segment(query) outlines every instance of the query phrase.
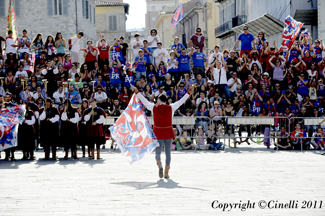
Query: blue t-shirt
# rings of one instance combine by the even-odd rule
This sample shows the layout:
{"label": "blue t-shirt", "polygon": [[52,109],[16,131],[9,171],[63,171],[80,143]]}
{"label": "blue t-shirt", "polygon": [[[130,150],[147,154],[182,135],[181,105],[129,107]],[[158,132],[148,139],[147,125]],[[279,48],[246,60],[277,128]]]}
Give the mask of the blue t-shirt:
{"label": "blue t-shirt", "polygon": [[187,53],[186,56],[180,55],[180,57],[178,59],[179,65],[178,67],[179,71],[183,72],[184,71],[190,71],[189,57]]}
{"label": "blue t-shirt", "polygon": [[139,61],[136,67],[135,71],[140,72],[145,72],[146,70],[146,65],[145,65],[143,60],[142,57],[140,61],[138,55],[135,59],[135,62],[139,60]]}
{"label": "blue t-shirt", "polygon": [[205,61],[205,54],[201,53],[194,52],[192,57],[193,59],[194,67],[205,67],[204,63]]}
{"label": "blue t-shirt", "polygon": [[110,83],[115,84],[122,83],[122,81],[120,75],[120,69],[117,67],[112,67],[110,75]]}
{"label": "blue t-shirt", "polygon": [[[144,56],[147,64],[150,63],[151,63],[149,52],[150,53],[152,54],[153,52],[151,48],[149,47],[147,47],[147,51],[144,51]],[[139,48],[142,50],[144,50],[144,47]]]}
{"label": "blue t-shirt", "polygon": [[174,46],[176,48],[176,52],[179,54],[181,54],[182,48],[185,48],[183,44],[181,43],[177,44],[179,45],[174,44],[171,46],[171,50],[173,50]]}
{"label": "blue t-shirt", "polygon": [[295,115],[299,113],[299,106],[295,106],[293,103],[290,108],[291,112],[295,114]]}
{"label": "blue t-shirt", "polygon": [[106,82],[102,80],[99,84],[99,81],[96,81],[94,85],[96,88],[97,85],[101,85],[103,87],[107,87],[107,86]]}
{"label": "blue t-shirt", "polygon": [[[174,65],[172,67],[168,66],[169,67],[168,72],[177,72],[178,70],[178,66]],[[167,62],[168,63],[172,60],[170,59],[168,59]]]}
{"label": "blue t-shirt", "polygon": [[151,82],[149,82],[150,87],[151,85],[152,91],[154,94],[157,90],[158,92],[159,85],[160,84],[156,83],[157,84],[157,88],[155,88],[155,84]]}
{"label": "blue t-shirt", "polygon": [[[300,80],[296,82],[300,84],[299,85],[297,89],[297,93],[298,93],[304,96],[307,95],[308,95],[308,86],[304,85],[304,83]],[[305,82],[309,80],[304,80]]]}
{"label": "blue t-shirt", "polygon": [[260,99],[255,100],[253,97],[252,104],[252,114],[258,116],[260,114],[261,110],[261,104],[262,104]]}
{"label": "blue t-shirt", "polygon": [[114,46],[112,52],[112,60],[115,60],[116,58],[116,57],[120,60],[118,61],[123,61],[124,59],[122,52],[119,46]]}
{"label": "blue t-shirt", "polygon": [[322,62],[322,50],[320,45],[317,49],[316,45],[314,48],[315,51],[315,55],[314,62],[318,64],[321,60]]}
{"label": "blue t-shirt", "polygon": [[161,68],[159,66],[157,73],[157,75],[155,76],[161,77],[165,77],[167,72],[166,68],[165,67]]}
{"label": "blue t-shirt", "polygon": [[290,53],[289,60],[290,63],[294,58],[296,58],[298,59],[300,53],[299,52],[297,49],[293,48]]}
{"label": "blue t-shirt", "polygon": [[243,33],[239,35],[238,40],[242,41],[241,42],[241,50],[252,50],[252,41],[254,40],[254,36],[250,33],[246,34],[246,35]]}
{"label": "blue t-shirt", "polygon": [[132,75],[126,74],[125,77],[124,86],[126,86],[135,85],[134,78],[134,76]]}

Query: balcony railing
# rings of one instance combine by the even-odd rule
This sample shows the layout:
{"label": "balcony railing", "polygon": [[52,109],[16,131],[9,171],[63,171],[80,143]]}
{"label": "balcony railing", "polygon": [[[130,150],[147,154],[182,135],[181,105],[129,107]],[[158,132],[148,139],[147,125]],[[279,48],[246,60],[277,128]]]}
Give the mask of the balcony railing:
{"label": "balcony railing", "polygon": [[243,24],[247,22],[247,16],[245,15],[239,15],[237,16],[232,18],[232,21],[227,22],[223,24],[216,28],[215,29],[215,36],[219,35],[227,31],[232,29],[232,28]]}
{"label": "balcony railing", "polygon": [[232,28],[232,21],[228,21],[230,22],[227,22],[223,24],[216,28],[215,29],[215,36],[216,36],[229,30]]}

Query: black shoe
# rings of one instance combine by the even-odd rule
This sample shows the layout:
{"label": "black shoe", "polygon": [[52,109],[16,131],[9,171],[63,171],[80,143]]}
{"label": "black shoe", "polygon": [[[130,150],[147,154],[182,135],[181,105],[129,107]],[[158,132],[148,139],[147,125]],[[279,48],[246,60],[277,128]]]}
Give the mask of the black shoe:
{"label": "black shoe", "polygon": [[325,156],[325,152],[321,155]]}

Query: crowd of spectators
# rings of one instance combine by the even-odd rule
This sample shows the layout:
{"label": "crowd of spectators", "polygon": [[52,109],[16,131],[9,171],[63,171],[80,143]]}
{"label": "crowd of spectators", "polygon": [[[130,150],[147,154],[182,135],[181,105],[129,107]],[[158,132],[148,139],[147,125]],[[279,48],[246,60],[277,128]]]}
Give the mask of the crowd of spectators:
{"label": "crowd of spectators", "polygon": [[[219,137],[222,129],[229,135],[236,133],[234,125],[228,125],[225,117],[243,116],[306,117],[318,117],[324,115],[325,71],[325,58],[321,55],[324,48],[322,40],[313,40],[300,35],[289,50],[277,47],[275,41],[268,41],[262,30],[255,36],[250,33],[248,27],[244,26],[243,30],[232,48],[216,46],[205,55],[206,47],[201,29],[197,28],[195,33],[186,44],[180,43],[178,36],[174,40],[174,44],[161,44],[157,29],[151,29],[148,39],[141,41],[138,33],[134,35],[135,40],[128,46],[123,37],[115,38],[114,43],[110,45],[102,33],[98,41],[87,41],[87,47],[83,49],[84,63],[78,64],[79,39],[83,36],[82,32],[66,40],[59,31],[55,37],[48,35],[44,43],[42,34],[38,34],[32,41],[28,36],[27,31],[23,30],[23,35],[16,44],[9,32],[6,42],[6,59],[0,61],[1,67],[0,75],[3,79],[4,90],[12,95],[12,100],[18,103],[22,102],[20,93],[23,89],[28,97],[40,107],[44,106],[44,100],[48,97],[53,98],[56,107],[61,110],[65,98],[71,99],[71,104],[80,104],[80,100],[69,96],[79,92],[81,100],[97,101],[97,106],[103,108],[108,116],[119,116],[127,105],[133,93],[129,90],[132,84],[149,100],[155,102],[159,94],[167,94],[169,104],[177,101],[184,96],[192,84],[196,84],[196,88],[187,101],[175,112],[174,116],[201,116],[197,121],[198,128],[181,127],[178,131],[182,137],[178,141],[180,149],[193,149],[193,140],[186,138],[188,134],[197,134],[196,142],[203,149],[213,148],[218,149],[222,146],[212,136]],[[273,128],[265,127],[254,130],[267,136],[272,128],[279,133],[278,148],[283,149],[299,149],[302,141],[304,149],[321,149],[325,147],[321,128],[307,127],[297,120],[288,122],[275,119]],[[252,125],[240,125],[239,134],[246,130],[250,134]],[[263,143],[270,149],[270,141],[266,138]],[[133,52],[133,59],[128,59],[130,47]],[[240,40],[241,50],[235,50]],[[31,58],[32,49],[35,53],[35,59]],[[206,141],[202,141],[199,137],[205,135]],[[165,48],[171,45],[170,53]],[[151,116],[150,111],[146,110],[147,116]],[[46,94],[41,93],[46,86]],[[316,136],[312,139],[302,138]],[[248,138],[243,141],[249,144]],[[292,136],[286,136],[289,131]],[[243,142],[240,137],[239,144]]]}

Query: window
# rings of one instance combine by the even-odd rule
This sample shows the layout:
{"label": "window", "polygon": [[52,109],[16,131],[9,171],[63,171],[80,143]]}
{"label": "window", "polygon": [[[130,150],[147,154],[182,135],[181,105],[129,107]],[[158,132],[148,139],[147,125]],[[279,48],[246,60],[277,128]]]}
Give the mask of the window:
{"label": "window", "polygon": [[82,4],[83,16],[85,16],[85,0],[82,0]]}
{"label": "window", "polygon": [[16,0],[14,1],[15,5],[15,14],[16,16],[20,16],[20,0]]}
{"label": "window", "polygon": [[155,11],[155,9],[156,11],[155,6],[151,6],[151,11]]}
{"label": "window", "polygon": [[85,4],[85,14],[87,20],[89,17],[88,3],[88,1],[86,1]]}
{"label": "window", "polygon": [[91,5],[89,5],[89,10],[90,16],[89,14],[90,20],[91,23],[92,19],[92,14]]}
{"label": "window", "polygon": [[0,0],[0,17],[5,17],[5,0]]}
{"label": "window", "polygon": [[[68,0],[48,0],[48,15],[51,16],[56,15],[54,16],[61,15],[68,15]],[[19,12],[20,14],[20,11]]]}
{"label": "window", "polygon": [[94,25],[96,22],[96,15],[95,6],[93,9],[93,13]]}
{"label": "window", "polygon": [[115,16],[109,16],[109,31],[117,31],[117,17]]}

